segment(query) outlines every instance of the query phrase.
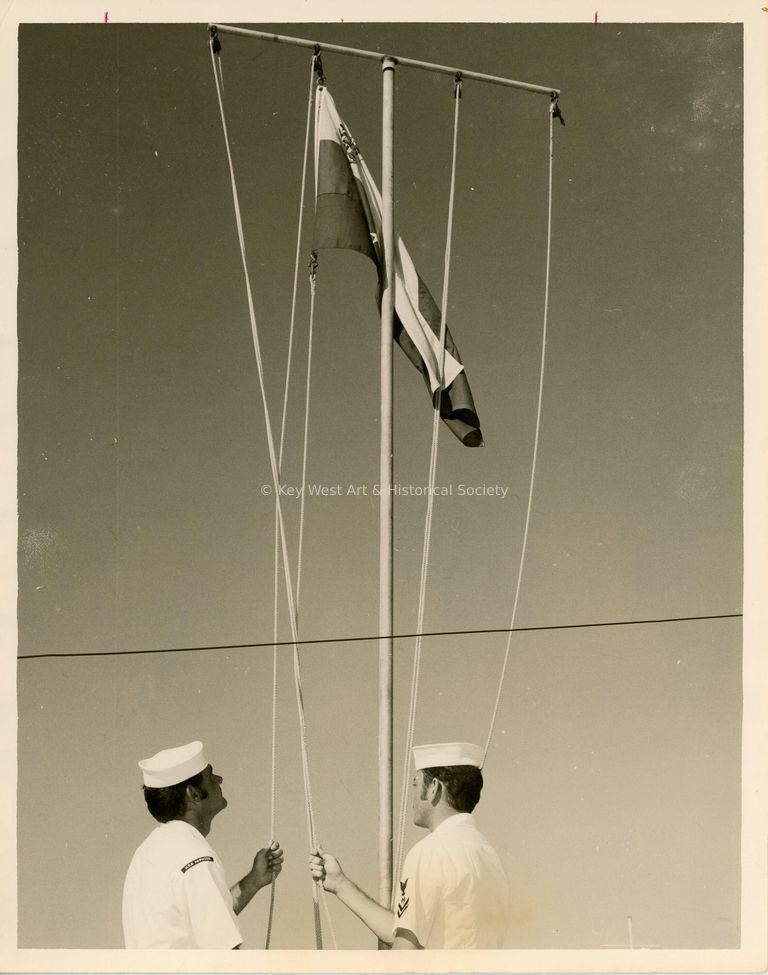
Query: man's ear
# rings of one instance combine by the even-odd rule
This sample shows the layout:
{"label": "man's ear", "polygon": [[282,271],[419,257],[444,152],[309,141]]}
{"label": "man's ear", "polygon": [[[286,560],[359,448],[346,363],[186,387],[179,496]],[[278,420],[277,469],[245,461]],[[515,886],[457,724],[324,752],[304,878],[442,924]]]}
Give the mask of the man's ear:
{"label": "man's ear", "polygon": [[442,795],[443,785],[439,780],[435,778],[430,783],[427,798],[434,807],[439,804]]}
{"label": "man's ear", "polygon": [[200,801],[204,798],[203,792],[200,788],[188,783],[186,790],[186,798],[189,803],[196,803]]}

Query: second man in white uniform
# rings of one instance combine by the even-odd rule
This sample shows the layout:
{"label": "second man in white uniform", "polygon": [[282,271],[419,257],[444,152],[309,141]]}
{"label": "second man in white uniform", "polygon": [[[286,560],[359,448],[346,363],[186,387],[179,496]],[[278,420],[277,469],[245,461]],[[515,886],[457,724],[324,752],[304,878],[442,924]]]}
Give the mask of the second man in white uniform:
{"label": "second man in white uniform", "polygon": [[336,858],[320,850],[310,860],[311,874],[358,916],[379,938],[396,949],[443,948],[503,948],[508,916],[508,883],[496,851],[477,828],[472,813],[482,791],[482,748],[462,742],[414,747],[415,768],[413,810],[414,824],[429,829],[429,834],[412,848],[403,865],[394,913],[373,900],[344,874]]}

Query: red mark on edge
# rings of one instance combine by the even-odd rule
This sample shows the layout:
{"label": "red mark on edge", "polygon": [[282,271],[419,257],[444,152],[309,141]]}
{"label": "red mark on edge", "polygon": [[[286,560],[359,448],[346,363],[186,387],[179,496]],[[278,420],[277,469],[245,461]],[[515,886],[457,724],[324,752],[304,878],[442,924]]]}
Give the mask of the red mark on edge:
{"label": "red mark on edge", "polygon": [[108,16],[108,11],[105,11],[104,16],[104,23],[107,24],[109,15]]}
{"label": "red mark on edge", "polygon": [[594,23],[597,24],[598,22],[598,13],[599,12],[595,11],[594,18]]}

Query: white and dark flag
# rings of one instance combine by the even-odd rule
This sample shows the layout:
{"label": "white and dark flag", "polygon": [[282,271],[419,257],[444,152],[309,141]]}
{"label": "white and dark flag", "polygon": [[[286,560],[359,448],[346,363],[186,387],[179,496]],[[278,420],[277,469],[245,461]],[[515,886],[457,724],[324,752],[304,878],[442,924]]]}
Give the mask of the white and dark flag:
{"label": "white and dark flag", "polygon": [[[376,266],[379,278],[379,299],[384,285],[384,266],[381,195],[347,127],[341,118],[327,88],[320,86],[317,90],[315,125],[316,204],[313,249],[336,248],[355,250],[370,258]],[[480,446],[483,442],[478,418],[464,368],[450,332],[446,329],[443,369],[446,381],[440,383],[440,310],[416,269],[401,238],[396,235],[395,258],[394,338],[411,361],[422,374],[432,395],[440,386],[440,415],[452,432],[467,446]]]}

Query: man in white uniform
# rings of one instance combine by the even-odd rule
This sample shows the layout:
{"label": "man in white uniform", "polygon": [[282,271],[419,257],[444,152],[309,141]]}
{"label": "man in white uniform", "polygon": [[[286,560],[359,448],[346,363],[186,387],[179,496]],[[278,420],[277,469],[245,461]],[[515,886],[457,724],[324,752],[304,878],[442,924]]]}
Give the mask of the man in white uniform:
{"label": "man in white uniform", "polygon": [[474,744],[460,742],[415,747],[414,752],[415,765],[413,811],[414,824],[429,829],[429,834],[412,848],[405,860],[399,883],[397,904],[394,913],[373,900],[344,874],[336,858],[320,850],[310,858],[311,875],[355,913],[381,940],[397,949],[444,948],[503,948],[508,915],[508,883],[497,853],[477,828],[472,813],[482,791],[482,749]]}
{"label": "man in white uniform", "polygon": [[221,861],[206,840],[213,818],[228,805],[221,789],[222,777],[214,773],[204,754],[202,742],[196,741],[183,746],[164,750],[138,763],[143,775],[145,801],[150,812],[160,824],[136,850],[126,876],[123,894],[123,925],[126,948],[238,948],[243,941],[236,918],[260,888],[271,883],[282,869],[283,853],[277,842],[257,853],[251,870],[231,890],[227,886]]}

